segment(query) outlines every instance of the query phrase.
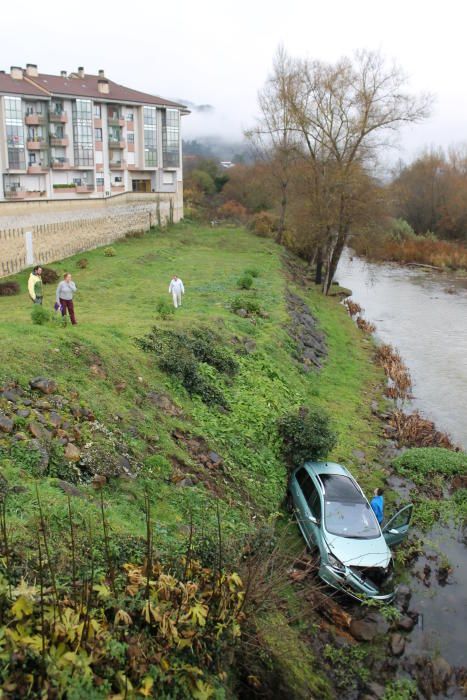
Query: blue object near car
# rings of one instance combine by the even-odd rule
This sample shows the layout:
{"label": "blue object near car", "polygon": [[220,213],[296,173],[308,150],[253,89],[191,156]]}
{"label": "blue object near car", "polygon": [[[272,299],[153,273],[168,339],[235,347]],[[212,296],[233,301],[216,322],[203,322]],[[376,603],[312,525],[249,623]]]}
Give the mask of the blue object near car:
{"label": "blue object near car", "polygon": [[413,509],[412,503],[399,510],[384,526],[380,525],[361,488],[346,468],[338,464],[330,462],[308,462],[293,471],[289,482],[288,505],[294,514],[306,543],[311,550],[319,550],[319,576],[326,583],[358,599],[369,598],[389,603],[395,596],[392,555],[389,548],[399,543],[407,536]]}

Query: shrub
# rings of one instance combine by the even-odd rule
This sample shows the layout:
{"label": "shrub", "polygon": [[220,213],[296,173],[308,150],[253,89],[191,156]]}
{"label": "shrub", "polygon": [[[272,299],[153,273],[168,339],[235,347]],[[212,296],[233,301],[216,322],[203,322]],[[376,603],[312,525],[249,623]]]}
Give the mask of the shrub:
{"label": "shrub", "polygon": [[168,318],[175,313],[175,308],[172,303],[168,300],[164,298],[160,298],[156,303],[156,311],[160,318],[164,319],[164,320]]}
{"label": "shrub", "polygon": [[267,237],[277,230],[277,226],[278,220],[276,216],[268,212],[263,211],[254,215],[250,221],[249,228],[257,235],[263,237]]}
{"label": "shrub", "polygon": [[59,280],[59,276],[57,272],[51,268],[47,268],[46,267],[42,268],[42,273],[41,277],[43,284],[49,284],[57,282]]}
{"label": "shrub", "polygon": [[104,250],[104,256],[108,257],[112,257],[116,256],[116,252],[115,248],[111,247],[106,247]]}
{"label": "shrub", "polygon": [[0,296],[12,296],[20,293],[20,286],[18,282],[14,281],[9,281],[0,283]]}
{"label": "shrub", "polygon": [[246,221],[247,217],[247,209],[243,205],[238,202],[234,200],[229,200],[222,205],[218,208],[217,213],[220,218],[226,219],[230,219],[236,221],[242,222]]}
{"label": "shrub", "polygon": [[259,302],[254,298],[249,298],[244,296],[238,295],[232,301],[230,305],[231,310],[235,313],[237,311],[242,308],[246,310],[249,314],[256,315],[261,313]]}
{"label": "shrub", "polygon": [[248,275],[254,278],[255,278],[259,277],[260,273],[258,269],[256,268],[247,268],[244,272],[245,275]]}
{"label": "shrub", "polygon": [[302,406],[297,413],[286,414],[278,420],[278,431],[283,443],[283,450],[288,461],[295,466],[299,466],[309,460],[321,460],[326,458],[328,454],[337,444],[337,435],[331,427],[329,415],[320,409],[314,408],[310,410]]}
{"label": "shrub", "polygon": [[396,459],[393,464],[396,471],[402,475],[420,483],[426,481],[427,477],[437,475],[451,476],[457,474],[467,472],[467,454],[463,452],[456,452],[440,447],[427,448],[413,448],[408,450]]}
{"label": "shrub", "polygon": [[247,274],[243,274],[237,281],[237,286],[241,289],[249,289],[252,287],[253,283],[253,278],[252,276]]}
{"label": "shrub", "polygon": [[81,258],[83,259],[78,260],[76,264],[78,268],[82,269],[86,269],[88,266],[88,259],[84,258]]}
{"label": "shrub", "polygon": [[32,308],[31,316],[33,324],[39,325],[43,325],[51,320],[51,316],[50,312],[41,305],[34,305],[33,310]]}

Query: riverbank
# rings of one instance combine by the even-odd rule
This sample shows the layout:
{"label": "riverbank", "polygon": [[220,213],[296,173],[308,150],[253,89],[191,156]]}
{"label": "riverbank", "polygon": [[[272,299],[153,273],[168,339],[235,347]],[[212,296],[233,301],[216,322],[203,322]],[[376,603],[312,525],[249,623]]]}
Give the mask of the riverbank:
{"label": "riverbank", "polygon": [[467,271],[467,247],[461,243],[442,240],[438,240],[433,237],[418,236],[414,234],[407,239],[397,240],[389,235],[385,236],[374,235],[353,237],[350,244],[357,254],[372,262],[388,263],[393,262],[402,265],[417,265],[430,267],[439,271]]}

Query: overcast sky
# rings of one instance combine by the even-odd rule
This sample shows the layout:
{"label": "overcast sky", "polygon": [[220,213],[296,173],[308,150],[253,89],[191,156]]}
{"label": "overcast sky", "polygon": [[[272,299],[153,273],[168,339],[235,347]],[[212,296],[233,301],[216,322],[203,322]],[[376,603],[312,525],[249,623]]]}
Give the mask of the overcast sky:
{"label": "overcast sky", "polygon": [[90,74],[103,67],[109,78],[134,88],[172,98],[213,105],[213,113],[196,113],[184,119],[184,138],[212,135],[240,138],[243,130],[253,123],[256,107],[256,95],[270,71],[274,52],[281,42],[291,55],[333,61],[360,48],[377,49],[391,60],[396,60],[408,74],[410,90],[431,92],[437,97],[432,116],[426,123],[406,130],[403,135],[401,156],[408,159],[425,145],[442,145],[467,140],[467,66],[466,33],[467,3],[463,0],[446,0],[437,3],[429,0],[394,0],[386,3],[373,0],[335,0],[325,3],[314,0],[185,0],[106,1],[25,0],[2,3],[0,19],[0,69],[9,70],[10,65],[38,64],[41,72],[73,71],[82,64]]}

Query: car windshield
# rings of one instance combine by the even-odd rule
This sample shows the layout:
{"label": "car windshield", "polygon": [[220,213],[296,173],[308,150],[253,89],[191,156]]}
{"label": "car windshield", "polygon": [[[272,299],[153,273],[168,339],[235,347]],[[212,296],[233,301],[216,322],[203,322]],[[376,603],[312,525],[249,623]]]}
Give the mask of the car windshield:
{"label": "car windshield", "polygon": [[349,501],[325,500],[325,520],[326,530],[331,534],[337,535],[341,537],[360,539],[374,539],[380,537],[381,533],[375,516],[371,508],[367,502],[362,499],[357,501]]}

